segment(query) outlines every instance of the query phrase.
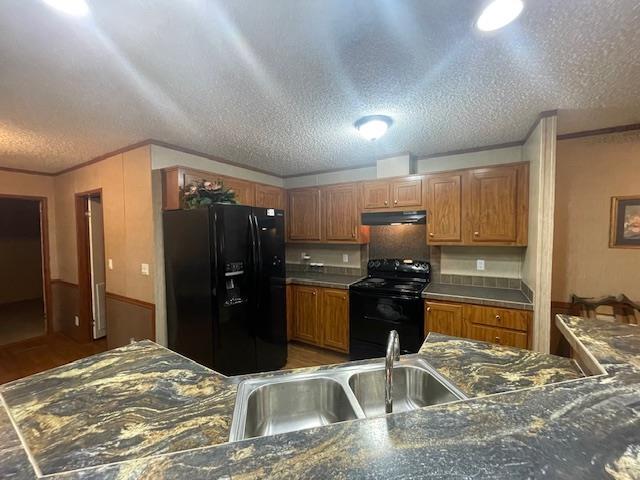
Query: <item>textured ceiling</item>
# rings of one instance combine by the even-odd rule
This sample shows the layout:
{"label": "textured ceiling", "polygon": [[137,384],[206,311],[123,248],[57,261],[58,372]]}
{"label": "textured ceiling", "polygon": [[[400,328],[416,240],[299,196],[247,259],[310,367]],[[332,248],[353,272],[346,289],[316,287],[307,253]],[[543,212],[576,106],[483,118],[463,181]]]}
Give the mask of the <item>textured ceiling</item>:
{"label": "textured ceiling", "polygon": [[[528,0],[520,20],[493,35],[477,33],[472,25],[482,2],[467,0],[231,0],[88,0],[92,15],[79,19],[56,12],[39,0],[2,0],[0,12],[0,166],[53,172],[150,137],[283,175],[370,163],[374,157],[407,151],[418,155],[521,140],[541,110],[561,109],[569,111],[625,108],[633,116],[640,111],[640,3],[636,0]],[[372,143],[359,138],[351,124],[365,114],[388,114],[396,121],[386,137]],[[598,124],[598,119],[572,114],[578,124]]]}

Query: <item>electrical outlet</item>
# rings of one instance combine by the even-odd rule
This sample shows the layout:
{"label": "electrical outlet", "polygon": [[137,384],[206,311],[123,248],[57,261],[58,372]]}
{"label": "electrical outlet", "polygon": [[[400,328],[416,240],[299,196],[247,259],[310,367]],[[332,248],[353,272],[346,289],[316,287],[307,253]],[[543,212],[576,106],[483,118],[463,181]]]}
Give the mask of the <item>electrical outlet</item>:
{"label": "electrical outlet", "polygon": [[480,271],[484,271],[485,269],[485,260],[483,259],[477,259],[477,270]]}
{"label": "electrical outlet", "polygon": [[349,255],[345,253],[342,255],[342,259],[343,263],[349,263]]}
{"label": "electrical outlet", "polygon": [[74,323],[77,328],[79,325],[79,318],[76,314],[76,316],[74,316]]}
{"label": "electrical outlet", "polygon": [[113,261],[110,257],[108,260],[108,268],[109,270],[113,270]]}
{"label": "electrical outlet", "polygon": [[141,266],[141,274],[147,276],[149,275],[149,264],[145,263],[142,263]]}

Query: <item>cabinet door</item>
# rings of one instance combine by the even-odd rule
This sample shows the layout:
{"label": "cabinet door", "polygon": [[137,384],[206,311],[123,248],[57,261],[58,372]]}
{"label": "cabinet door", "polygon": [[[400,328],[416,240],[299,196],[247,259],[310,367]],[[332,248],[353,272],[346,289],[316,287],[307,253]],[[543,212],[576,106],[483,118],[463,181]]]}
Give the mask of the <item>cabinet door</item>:
{"label": "cabinet door", "polygon": [[526,333],[499,328],[481,325],[466,321],[466,336],[467,338],[519,348],[524,349],[528,348],[528,337]]}
{"label": "cabinet door", "polygon": [[362,185],[363,209],[380,209],[389,207],[390,199],[390,186],[388,182],[364,182]]}
{"label": "cabinet door", "polygon": [[396,180],[391,183],[391,187],[394,207],[418,207],[423,205],[422,196],[422,181],[421,177],[416,179],[404,180]]}
{"label": "cabinet door", "polygon": [[321,325],[322,333],[322,345],[327,348],[348,353],[349,349],[349,307],[348,290],[322,289]]}
{"label": "cabinet door", "polygon": [[325,217],[325,239],[328,241],[356,241],[358,232],[357,188],[356,184],[346,184],[328,187],[325,190],[325,195],[323,204]]}
{"label": "cabinet door", "polygon": [[295,339],[314,344],[319,344],[318,326],[319,320],[319,310],[318,289],[313,287],[299,286],[294,286],[294,327],[293,336]]}
{"label": "cabinet door", "polygon": [[321,241],[321,197],[319,188],[307,188],[289,191],[289,240]]}
{"label": "cabinet door", "polygon": [[517,206],[518,196],[517,167],[510,166],[470,170],[469,175],[469,184],[470,191],[468,208],[469,208],[472,229],[470,239],[472,243],[487,242],[496,242],[513,243],[517,241]]}
{"label": "cabinet door", "polygon": [[439,333],[451,336],[462,337],[462,319],[463,309],[462,305],[450,304],[437,302],[425,302],[425,314],[424,318],[425,322],[425,335],[431,332]]}
{"label": "cabinet door", "polygon": [[256,184],[255,189],[256,198],[255,203],[255,207],[267,208],[284,209],[284,190],[276,187],[258,184]]}
{"label": "cabinet door", "polygon": [[251,182],[239,179],[228,177],[222,177],[225,188],[230,188],[236,193],[236,200],[238,204],[253,206],[255,205],[255,185]]}
{"label": "cabinet door", "polygon": [[427,207],[429,211],[427,220],[428,242],[431,244],[455,242],[462,242],[461,214],[462,192],[462,174],[452,174],[454,175],[431,176],[427,178]]}

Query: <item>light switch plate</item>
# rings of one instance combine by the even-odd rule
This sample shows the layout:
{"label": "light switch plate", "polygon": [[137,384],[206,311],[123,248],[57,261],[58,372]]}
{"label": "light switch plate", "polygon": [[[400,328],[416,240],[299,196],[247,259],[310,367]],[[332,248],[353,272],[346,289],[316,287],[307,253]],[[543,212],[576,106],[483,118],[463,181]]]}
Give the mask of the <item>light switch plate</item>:
{"label": "light switch plate", "polygon": [[113,270],[113,261],[110,257],[108,260],[108,268],[109,270]]}
{"label": "light switch plate", "polygon": [[76,314],[76,316],[74,316],[74,323],[77,328],[79,325],[79,318]]}
{"label": "light switch plate", "polygon": [[480,271],[484,271],[485,269],[485,260],[483,259],[477,259],[477,270]]}
{"label": "light switch plate", "polygon": [[142,263],[141,266],[141,274],[147,276],[149,275],[149,264],[145,263]]}
{"label": "light switch plate", "polygon": [[349,255],[345,253],[345,254],[342,255],[342,259],[343,263],[349,263]]}

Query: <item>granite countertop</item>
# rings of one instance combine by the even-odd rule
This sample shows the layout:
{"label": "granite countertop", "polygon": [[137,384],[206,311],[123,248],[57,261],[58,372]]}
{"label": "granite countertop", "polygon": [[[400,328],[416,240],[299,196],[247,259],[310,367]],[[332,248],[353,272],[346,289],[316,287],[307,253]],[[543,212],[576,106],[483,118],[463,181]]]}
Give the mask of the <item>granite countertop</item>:
{"label": "granite countertop", "polygon": [[293,284],[317,286],[321,287],[341,289],[348,289],[350,285],[366,277],[364,276],[343,275],[335,274],[330,274],[311,272],[292,272],[287,274],[287,278],[286,282],[289,284]]}
{"label": "granite countertop", "polygon": [[0,411],[0,476],[4,478],[30,478],[50,474],[54,479],[89,478],[378,478],[538,478],[636,478],[640,477],[640,342],[639,328],[559,315],[558,325],[580,355],[591,360],[590,377],[583,378],[572,360],[440,335],[429,335],[419,354],[470,396],[471,400],[233,443],[219,443],[227,434],[236,385],[243,377],[224,377],[148,341],[101,354],[0,387],[3,407]]}
{"label": "granite countertop", "polygon": [[533,306],[531,302],[524,294],[521,290],[513,289],[484,287],[478,286],[457,285],[430,283],[423,292],[423,298],[436,300],[451,301],[517,309],[532,310]]}

